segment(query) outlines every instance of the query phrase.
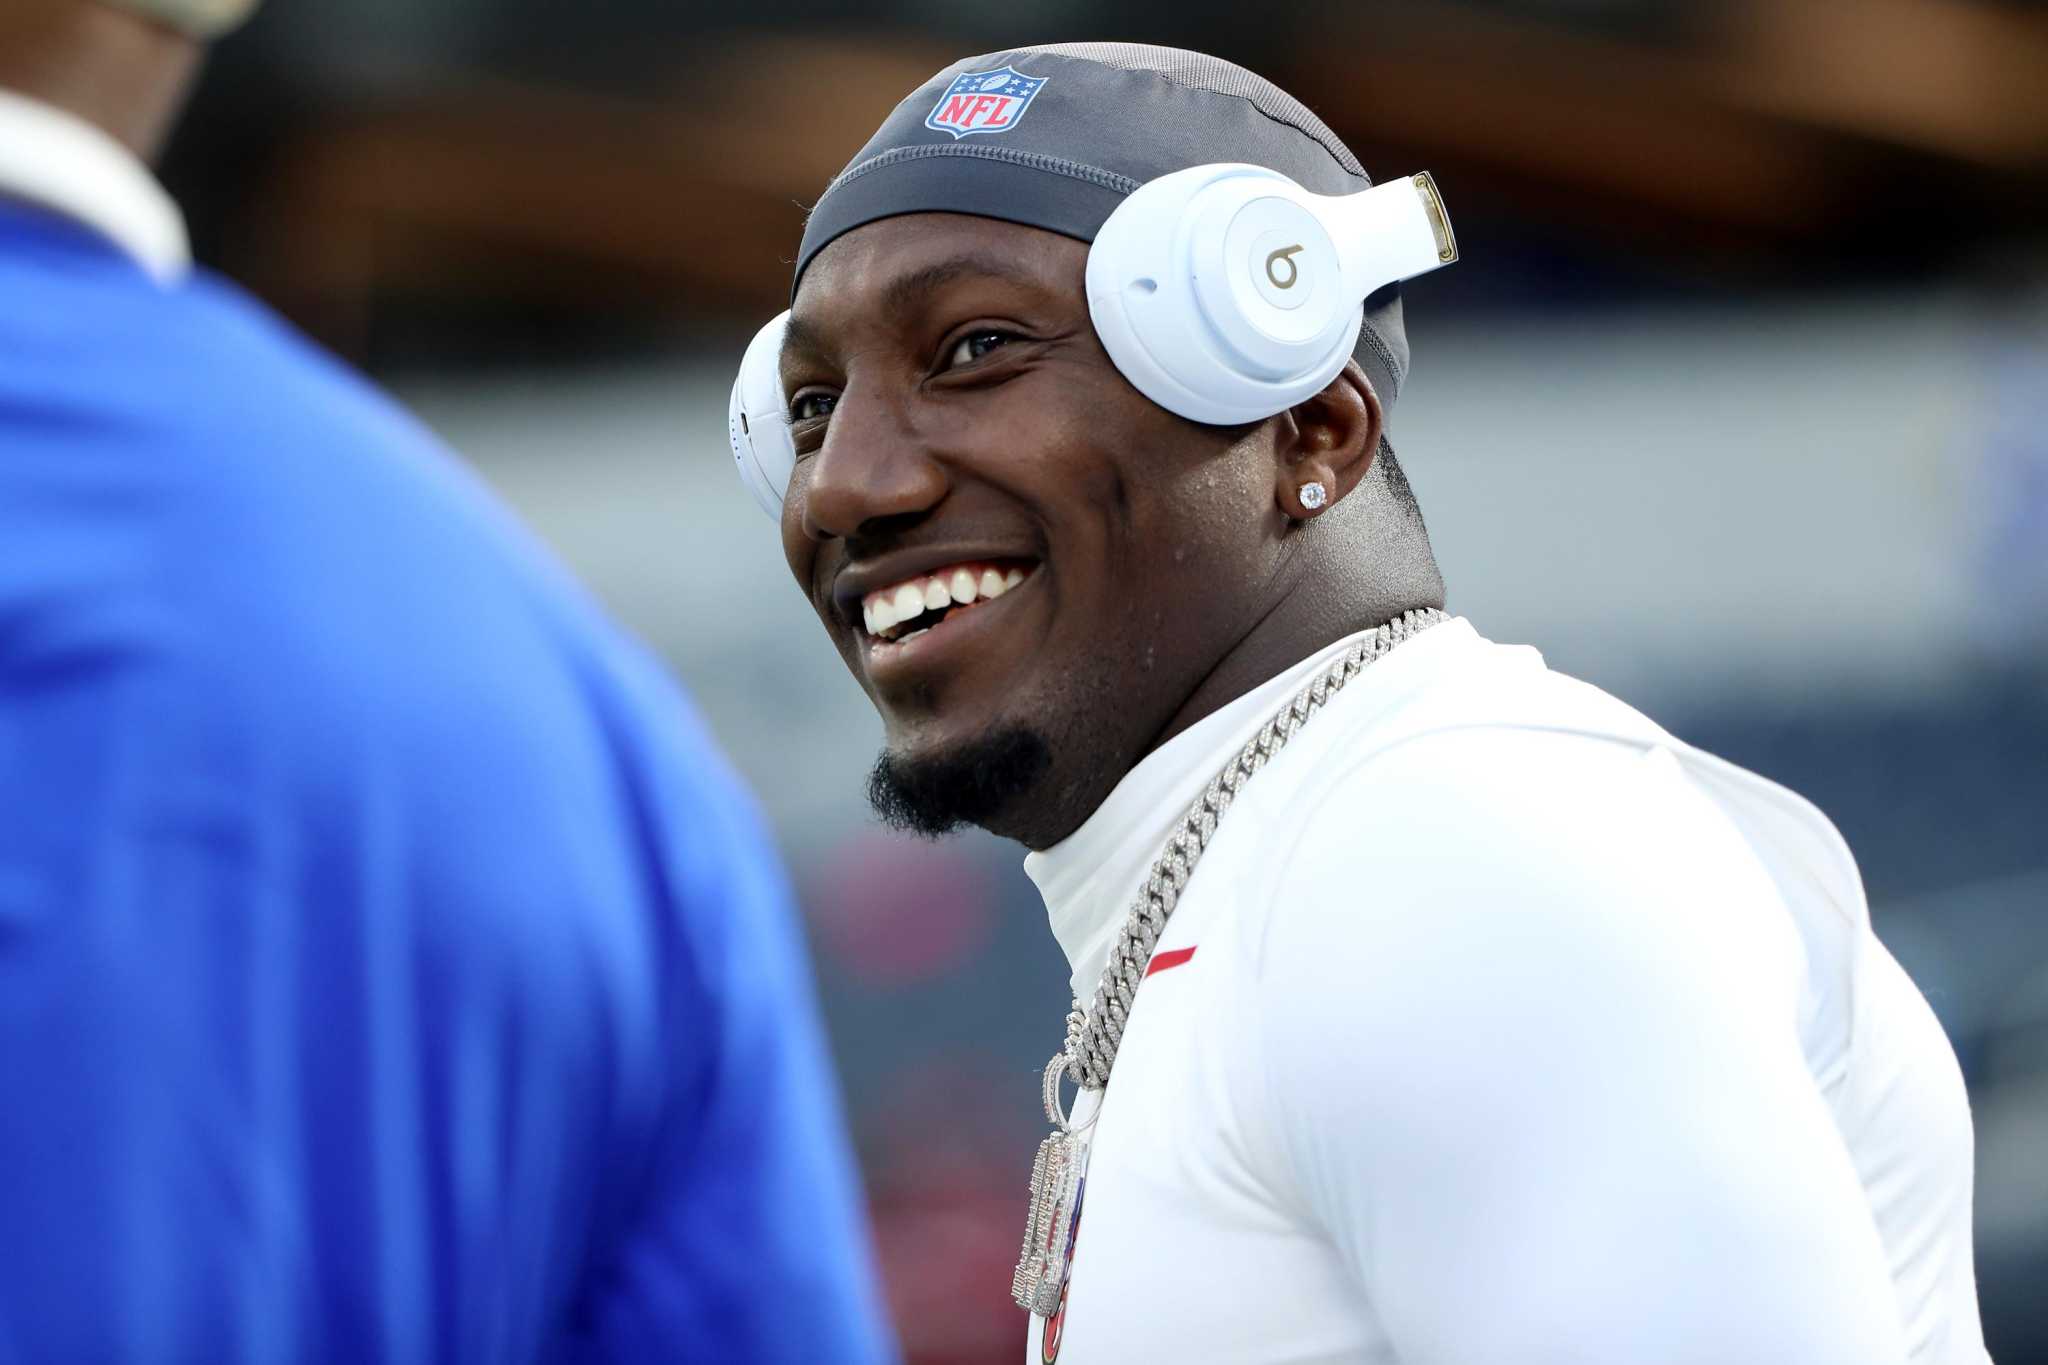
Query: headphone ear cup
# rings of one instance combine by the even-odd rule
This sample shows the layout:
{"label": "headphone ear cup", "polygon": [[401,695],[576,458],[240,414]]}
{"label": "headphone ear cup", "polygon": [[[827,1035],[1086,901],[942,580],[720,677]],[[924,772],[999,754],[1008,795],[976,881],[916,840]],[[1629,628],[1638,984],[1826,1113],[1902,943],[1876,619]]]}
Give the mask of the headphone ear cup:
{"label": "headphone ear cup", "polygon": [[1347,297],[1342,260],[1308,193],[1276,171],[1251,165],[1217,164],[1177,171],[1139,187],[1111,214],[1091,246],[1086,270],[1089,305],[1096,332],[1121,373],[1152,402],[1191,420],[1218,425],[1259,421],[1301,402],[1326,386],[1349,358],[1363,320],[1358,300]]}
{"label": "headphone ear cup", "polygon": [[773,519],[780,520],[785,495],[796,461],[786,402],[781,383],[779,359],[789,313],[785,311],[759,330],[747,348],[732,390],[729,406],[729,439],[740,478],[761,508]]}

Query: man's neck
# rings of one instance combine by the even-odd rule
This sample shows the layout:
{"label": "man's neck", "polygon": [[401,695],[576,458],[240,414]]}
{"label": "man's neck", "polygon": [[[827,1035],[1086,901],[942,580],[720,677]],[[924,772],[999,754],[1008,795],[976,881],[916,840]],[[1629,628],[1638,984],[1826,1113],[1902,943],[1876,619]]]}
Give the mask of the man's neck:
{"label": "man's neck", "polygon": [[1231,650],[1224,654],[1145,750],[1151,752],[1206,717],[1326,647],[1350,635],[1382,625],[1413,609],[1444,606],[1443,584],[1423,541],[1418,554],[1402,546],[1365,568],[1333,568],[1327,561],[1345,556],[1326,547],[1296,577],[1296,587],[1282,594]]}
{"label": "man's neck", "polygon": [[[1391,621],[1409,610],[1444,606],[1444,587],[1422,524],[1375,490],[1343,518],[1326,517],[1292,562],[1281,567],[1271,603],[1195,685],[1164,726],[1114,768],[1077,761],[1070,764],[982,827],[1037,852],[1052,848],[1080,828],[1138,762],[1202,720],[1336,642]],[[1092,744],[1078,747],[1098,755],[1121,749],[1121,745]],[[1077,745],[1060,746],[1071,755]]]}
{"label": "man's neck", "polygon": [[0,85],[59,109],[100,128],[146,161],[155,159],[198,69],[202,50],[196,40],[136,16],[84,0],[10,0],[0,7]]}

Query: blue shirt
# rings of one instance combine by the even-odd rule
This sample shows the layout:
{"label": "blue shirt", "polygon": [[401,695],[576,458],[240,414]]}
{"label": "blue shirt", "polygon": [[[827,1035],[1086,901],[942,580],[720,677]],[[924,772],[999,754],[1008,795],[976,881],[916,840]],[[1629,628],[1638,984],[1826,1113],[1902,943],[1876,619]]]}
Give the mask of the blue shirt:
{"label": "blue shirt", "polygon": [[785,889],[751,806],[677,693],[485,492],[412,421],[225,284],[200,274],[161,288],[105,242],[69,222],[0,201],[0,1361],[872,1361],[887,1356],[854,1183]]}

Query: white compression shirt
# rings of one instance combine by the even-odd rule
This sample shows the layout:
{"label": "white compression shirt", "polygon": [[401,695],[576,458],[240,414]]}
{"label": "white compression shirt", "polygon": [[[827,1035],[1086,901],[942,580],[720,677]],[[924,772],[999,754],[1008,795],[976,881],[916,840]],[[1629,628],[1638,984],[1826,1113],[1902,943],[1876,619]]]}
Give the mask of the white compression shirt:
{"label": "white compression shirt", "polygon": [[[1630,708],[1452,620],[1402,645],[1360,675],[1239,793],[1161,938],[1103,1100],[1082,1098],[1089,1162],[1068,1298],[1056,1324],[1031,1320],[1028,1361],[1398,1362],[1402,1365],[1897,1365],[1981,1365],[1970,1232],[1972,1153],[1967,1103],[1952,1052],[1920,996],[1872,934],[1854,862],[1832,825],[1795,795],[1680,743]],[[1271,712],[1344,647],[1339,643],[1148,755],[1074,837],[1026,861],[1088,1001],[1127,906],[1175,819]]]}

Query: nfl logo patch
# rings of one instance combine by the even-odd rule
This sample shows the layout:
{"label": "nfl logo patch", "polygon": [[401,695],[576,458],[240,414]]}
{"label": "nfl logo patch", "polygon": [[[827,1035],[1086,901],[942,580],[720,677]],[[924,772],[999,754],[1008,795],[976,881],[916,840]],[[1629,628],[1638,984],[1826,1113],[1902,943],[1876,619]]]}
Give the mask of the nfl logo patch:
{"label": "nfl logo patch", "polygon": [[1048,78],[1031,77],[1006,66],[997,70],[962,74],[955,79],[924,120],[926,127],[947,133],[957,139],[968,135],[1002,133],[1014,128]]}

